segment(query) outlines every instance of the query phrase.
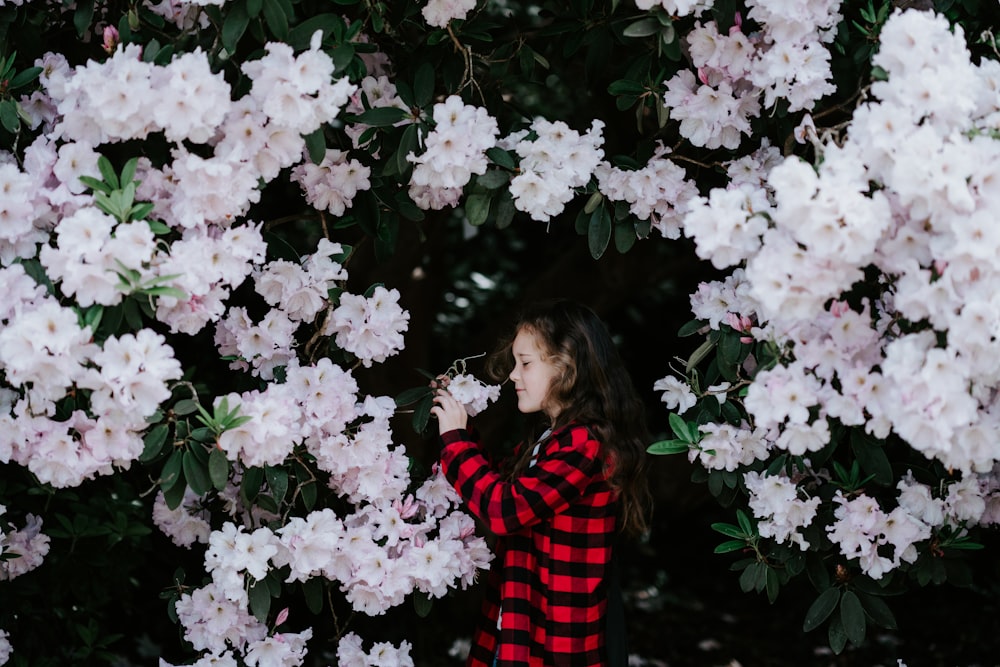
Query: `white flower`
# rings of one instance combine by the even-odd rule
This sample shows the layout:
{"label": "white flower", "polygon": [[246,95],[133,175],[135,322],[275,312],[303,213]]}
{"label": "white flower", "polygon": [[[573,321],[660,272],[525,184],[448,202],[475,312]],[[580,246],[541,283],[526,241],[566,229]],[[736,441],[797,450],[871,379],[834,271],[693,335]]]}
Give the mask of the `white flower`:
{"label": "white flower", "polygon": [[487,385],[472,375],[463,373],[454,376],[449,382],[447,387],[448,391],[457,401],[463,405],[470,416],[475,416],[486,408],[488,404],[497,400],[500,394],[500,385]]}
{"label": "white flower", "polygon": [[691,390],[689,385],[681,380],[673,376],[667,376],[658,380],[654,384],[653,391],[664,391],[661,399],[669,410],[677,410],[678,414],[682,414],[695,405],[697,398]]}

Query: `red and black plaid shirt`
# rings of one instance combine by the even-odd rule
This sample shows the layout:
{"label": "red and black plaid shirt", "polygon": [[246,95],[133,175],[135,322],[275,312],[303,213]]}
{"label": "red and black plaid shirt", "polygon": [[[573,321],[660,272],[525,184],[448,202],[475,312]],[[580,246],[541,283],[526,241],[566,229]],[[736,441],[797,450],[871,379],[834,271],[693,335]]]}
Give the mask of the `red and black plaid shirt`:
{"label": "red and black plaid shirt", "polygon": [[[481,623],[475,634],[468,665],[490,667],[499,644],[498,665],[565,666],[605,666],[605,619],[607,608],[607,580],[616,527],[617,501],[605,478],[603,448],[584,426],[571,424],[555,431],[541,444],[536,463],[511,481],[500,477],[476,441],[462,428],[443,434],[442,468],[473,514],[498,536]],[[497,618],[502,608],[502,623],[498,633]]]}

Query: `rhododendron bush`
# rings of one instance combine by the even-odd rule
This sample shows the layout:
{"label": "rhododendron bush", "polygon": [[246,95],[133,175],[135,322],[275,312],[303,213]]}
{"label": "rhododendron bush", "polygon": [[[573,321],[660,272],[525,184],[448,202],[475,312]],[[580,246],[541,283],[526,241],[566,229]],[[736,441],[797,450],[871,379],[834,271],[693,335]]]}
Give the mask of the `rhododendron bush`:
{"label": "rhododendron bush", "polygon": [[[804,614],[806,631],[825,624],[833,649],[863,642],[867,624],[894,624],[885,596],[908,584],[963,580],[960,553],[978,547],[975,531],[1000,523],[997,280],[1000,141],[1000,67],[990,26],[969,3],[947,3],[948,15],[834,0],[718,2],[507,2],[261,0],[62,3],[0,0],[0,516],[0,664],[66,664],[132,651],[101,625],[111,598],[150,578],[179,634],[163,665],[413,664],[410,642],[360,636],[340,615],[379,617],[410,599],[426,615],[430,602],[471,584],[492,559],[486,541],[436,468],[419,465],[406,446],[427,428],[431,389],[398,376],[391,394],[365,385],[365,373],[404,351],[411,317],[398,286],[368,279],[370,261],[390,266],[408,239],[447,225],[471,234],[488,226],[516,236],[521,225],[574,226],[594,258],[641,244],[682,244],[720,272],[690,297],[695,319],[680,333],[706,337],[681,371],[657,381],[674,435],[650,446],[653,453],[686,452],[713,494],[736,513],[720,552],[743,551],[741,587],[775,596],[790,579],[807,572],[819,596]],[[24,606],[47,594],[29,583],[53,560],[71,574],[74,558],[100,566],[108,580],[80,582],[92,613],[58,608],[57,620],[74,634],[53,647]],[[459,361],[448,370],[450,388],[474,416],[498,397]],[[142,571],[165,538],[188,568]],[[315,637],[309,616],[333,618],[334,637]],[[116,544],[137,556],[107,560]]]}

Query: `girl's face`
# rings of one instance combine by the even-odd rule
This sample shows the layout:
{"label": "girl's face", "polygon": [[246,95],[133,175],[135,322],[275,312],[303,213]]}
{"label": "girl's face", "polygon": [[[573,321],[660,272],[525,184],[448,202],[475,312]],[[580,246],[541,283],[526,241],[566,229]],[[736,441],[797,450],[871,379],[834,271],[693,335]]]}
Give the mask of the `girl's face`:
{"label": "girl's face", "polygon": [[545,405],[553,379],[559,375],[558,369],[547,358],[535,334],[529,330],[521,328],[512,343],[514,366],[509,376],[515,387],[518,409],[523,413],[531,413],[544,410],[551,420],[558,416],[558,407]]}

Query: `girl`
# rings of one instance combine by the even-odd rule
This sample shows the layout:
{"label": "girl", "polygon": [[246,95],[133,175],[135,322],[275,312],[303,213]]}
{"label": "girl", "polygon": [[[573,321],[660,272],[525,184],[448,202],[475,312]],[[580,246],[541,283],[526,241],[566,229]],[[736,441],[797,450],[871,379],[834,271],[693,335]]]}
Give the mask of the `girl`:
{"label": "girl", "polygon": [[490,370],[497,381],[507,375],[515,387],[518,410],[539,415],[541,434],[526,441],[502,469],[494,466],[475,438],[469,434],[465,409],[443,388],[437,389],[432,413],[437,417],[443,445],[441,467],[474,515],[498,536],[481,623],[475,634],[467,665],[474,667],[545,666],[599,666],[625,663],[624,630],[618,590],[609,597],[609,588],[616,588],[612,556],[619,532],[643,532],[648,492],[645,485],[645,440],[643,408],[606,328],[590,308],[568,301],[556,301],[529,309],[516,323],[514,336],[490,359]]}

